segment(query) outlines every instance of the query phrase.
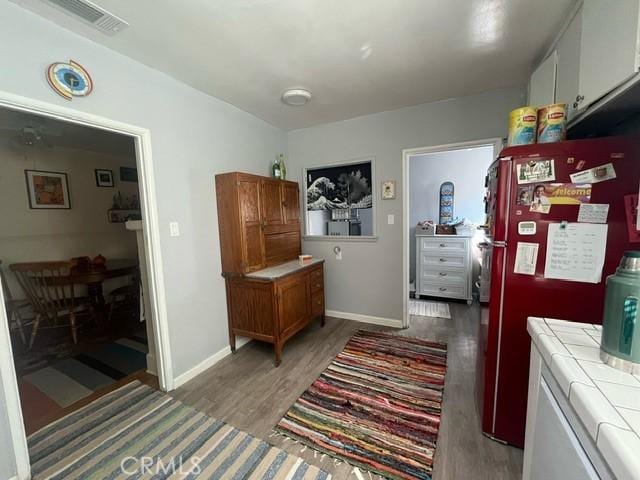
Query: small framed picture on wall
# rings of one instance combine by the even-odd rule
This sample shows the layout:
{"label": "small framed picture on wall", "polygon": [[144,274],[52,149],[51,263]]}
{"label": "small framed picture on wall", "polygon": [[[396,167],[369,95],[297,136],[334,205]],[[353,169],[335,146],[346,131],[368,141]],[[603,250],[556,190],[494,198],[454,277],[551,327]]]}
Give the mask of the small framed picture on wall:
{"label": "small framed picture on wall", "polygon": [[138,182],[138,175],[137,168],[131,167],[124,167],[120,166],[120,180],[126,182]]}
{"label": "small framed picture on wall", "polygon": [[25,170],[25,175],[27,186],[29,205],[31,209],[70,209],[69,191],[68,186],[67,174],[62,172],[56,172],[29,170]]}
{"label": "small framed picture on wall", "polygon": [[396,199],[396,183],[393,179],[388,181],[383,181],[381,191],[382,199],[385,200]]}
{"label": "small framed picture on wall", "polygon": [[96,186],[101,187],[107,187],[114,188],[114,183],[113,174],[112,170],[104,169],[95,169]]}

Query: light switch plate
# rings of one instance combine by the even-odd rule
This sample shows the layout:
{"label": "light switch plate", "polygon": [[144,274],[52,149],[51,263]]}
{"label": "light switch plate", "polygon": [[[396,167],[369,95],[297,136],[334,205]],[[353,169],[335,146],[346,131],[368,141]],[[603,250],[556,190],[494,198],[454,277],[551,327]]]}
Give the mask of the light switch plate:
{"label": "light switch plate", "polygon": [[390,225],[394,225],[395,221],[395,215],[393,214],[388,214],[387,218],[389,226]]}
{"label": "light switch plate", "polygon": [[169,224],[170,232],[170,236],[175,237],[181,236],[180,235],[179,225],[178,222],[170,222]]}

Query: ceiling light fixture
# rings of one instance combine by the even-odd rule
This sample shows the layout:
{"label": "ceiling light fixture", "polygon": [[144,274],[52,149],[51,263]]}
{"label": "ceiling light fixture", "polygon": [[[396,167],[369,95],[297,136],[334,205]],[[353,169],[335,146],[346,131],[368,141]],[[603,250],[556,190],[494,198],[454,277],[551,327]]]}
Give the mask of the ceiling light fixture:
{"label": "ceiling light fixture", "polygon": [[281,98],[284,103],[291,106],[302,106],[306,104],[310,101],[312,95],[308,90],[304,89],[289,89],[283,93]]}

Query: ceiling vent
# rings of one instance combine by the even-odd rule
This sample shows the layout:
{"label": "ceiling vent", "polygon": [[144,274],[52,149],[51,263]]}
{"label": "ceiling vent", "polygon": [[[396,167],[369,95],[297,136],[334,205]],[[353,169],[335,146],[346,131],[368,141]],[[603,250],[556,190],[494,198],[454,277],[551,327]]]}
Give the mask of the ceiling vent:
{"label": "ceiling vent", "polygon": [[98,30],[106,34],[111,36],[116,34],[130,25],[127,22],[112,14],[88,0],[42,0],[58,9],[92,26]]}

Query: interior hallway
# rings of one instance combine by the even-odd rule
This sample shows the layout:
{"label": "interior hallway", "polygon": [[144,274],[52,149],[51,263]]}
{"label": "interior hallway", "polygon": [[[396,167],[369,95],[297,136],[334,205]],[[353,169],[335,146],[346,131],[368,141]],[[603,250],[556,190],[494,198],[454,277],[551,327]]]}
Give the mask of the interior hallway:
{"label": "interior hallway", "polygon": [[[327,317],[326,326],[322,329],[316,321],[290,340],[285,347],[281,366],[274,369],[272,347],[266,343],[251,342],[171,394],[181,401],[295,454],[333,474],[336,479],[356,478],[350,466],[343,464],[336,466],[331,459],[326,458],[321,462],[309,447],[301,453],[301,446],[277,436],[270,437],[271,430],[294,401],[319,375],[341,350],[352,334],[359,329],[390,330],[394,329]],[[522,469],[522,451],[490,440],[482,435],[478,411],[475,400],[475,362],[477,347],[476,337],[479,320],[479,309],[477,305],[450,303],[452,320],[424,317],[412,317],[410,329],[396,331],[400,335],[412,336],[448,343],[448,369],[445,384],[443,412],[434,465],[434,480],[454,479],[489,478],[494,480],[520,478]]]}

